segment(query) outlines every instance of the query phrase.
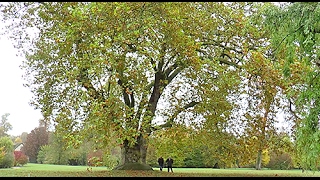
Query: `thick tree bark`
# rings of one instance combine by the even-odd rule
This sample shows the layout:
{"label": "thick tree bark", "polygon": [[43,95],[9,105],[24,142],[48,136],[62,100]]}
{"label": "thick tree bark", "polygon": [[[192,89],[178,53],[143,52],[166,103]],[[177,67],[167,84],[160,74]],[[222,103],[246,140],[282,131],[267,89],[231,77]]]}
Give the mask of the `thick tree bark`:
{"label": "thick tree bark", "polygon": [[256,164],[256,170],[261,170],[262,156],[262,150],[260,149],[259,148],[258,153]]}
{"label": "thick tree bark", "polygon": [[147,146],[146,142],[142,135],[140,135],[137,139],[135,145],[130,147],[128,141],[125,141],[122,147],[121,148],[121,160],[122,160],[119,166],[118,166],[113,170],[153,170],[151,166],[147,164],[146,165]]}

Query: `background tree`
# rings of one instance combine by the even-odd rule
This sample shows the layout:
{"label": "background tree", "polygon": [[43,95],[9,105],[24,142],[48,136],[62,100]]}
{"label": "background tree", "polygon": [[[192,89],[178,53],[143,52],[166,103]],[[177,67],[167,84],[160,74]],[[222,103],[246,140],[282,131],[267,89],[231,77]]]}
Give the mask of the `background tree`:
{"label": "background tree", "polygon": [[295,158],[294,143],[290,134],[284,131],[282,131],[277,133],[269,139],[274,143],[269,144],[271,145],[269,146],[274,146],[269,148],[270,150],[269,155],[270,153],[270,160],[268,164],[265,167],[273,169],[287,169],[298,168],[299,166],[299,160]]}
{"label": "background tree", "polygon": [[[148,149],[148,156],[147,161],[149,164],[153,164],[158,165],[157,160],[161,155],[165,160],[169,157],[174,158],[174,167],[183,167],[185,163],[185,159],[193,152],[193,148],[196,146],[192,146],[194,140],[192,137],[192,130],[183,126],[177,126],[177,127],[166,129],[160,130],[155,132],[150,136],[148,145],[150,145],[152,149]],[[154,153],[153,155],[150,153]]]}
{"label": "background tree", "polygon": [[13,127],[12,126],[8,121],[8,116],[11,114],[9,113],[5,113],[5,114],[1,116],[0,129],[0,137],[9,136],[7,133],[8,131],[12,130]]}
{"label": "background tree", "polygon": [[276,60],[283,59],[284,61],[284,74],[290,77],[292,69],[290,68],[292,63],[298,62],[304,66],[308,66],[308,71],[306,71],[301,75],[303,80],[300,86],[293,87],[299,90],[298,97],[294,102],[290,102],[299,116],[295,116],[296,122],[295,126],[296,130],[296,143],[297,152],[301,161],[301,165],[303,169],[311,169],[316,170],[320,160],[318,156],[320,149],[318,137],[319,137],[319,98],[318,94],[319,90],[319,58],[320,50],[318,45],[320,28],[319,23],[320,11],[318,2],[294,2],[281,7],[268,3],[267,2],[261,12],[265,18],[264,23],[265,26],[271,33],[272,52]]}
{"label": "background tree", "polygon": [[[64,133],[64,140],[74,146],[81,144],[83,136],[95,140],[96,146],[105,147],[115,138],[122,149],[122,161],[117,169],[152,169],[146,165],[147,144],[148,136],[161,127],[174,128],[182,124],[192,125],[199,121],[221,125],[219,132],[223,131],[225,121],[230,119],[232,103],[229,94],[236,90],[240,78],[227,78],[237,76],[237,69],[247,57],[249,50],[254,50],[263,43],[255,33],[248,33],[255,30],[255,26],[247,22],[247,15],[253,10],[252,3],[239,2],[229,3],[204,2],[182,3],[169,2],[161,3],[122,3],[70,2],[58,3],[54,2],[38,3],[26,2],[24,3],[9,3],[2,6],[3,20],[16,19],[6,27],[7,33],[11,34],[15,44],[25,58],[23,68],[26,72],[27,85],[34,94],[33,105],[42,111],[46,121],[52,121],[57,132]],[[28,28],[37,29],[39,33],[31,37]],[[165,116],[162,122],[156,122],[156,116]],[[166,109],[159,109],[159,102],[163,102]],[[33,44],[28,43],[29,38],[32,38]],[[21,33],[21,38],[15,35]]]}
{"label": "background tree", "polygon": [[[174,128],[166,129],[156,132],[150,137],[149,142],[148,154],[147,163],[157,165],[157,158],[161,156],[165,158],[170,156],[174,158],[175,164],[174,162],[175,167],[206,167],[227,168],[236,166],[237,154],[239,153],[235,147],[233,147],[235,144],[235,136],[232,135],[225,132],[220,132],[215,129],[217,127],[210,129],[197,129],[197,130],[187,127],[180,126]],[[226,142],[221,142],[222,138]],[[216,139],[211,137],[218,137]],[[209,142],[208,138],[211,138]]]}
{"label": "background tree", "polygon": [[39,119],[39,123],[38,127],[44,127],[48,130],[46,131],[49,131],[51,127],[50,128],[51,124],[50,126],[50,121],[48,121],[44,119]]}
{"label": "background tree", "polygon": [[5,147],[3,146],[1,147],[0,148],[0,162],[3,162],[6,152],[4,150]]}
{"label": "background tree", "polygon": [[14,145],[12,140],[7,136],[5,136],[0,138],[0,157],[0,168],[11,168],[14,164]]}
{"label": "background tree", "polygon": [[14,144],[17,144],[22,143],[22,139],[19,137],[18,137],[14,140]]}
{"label": "background tree", "polygon": [[37,157],[37,161],[38,163],[53,164],[65,165],[68,164],[67,149],[66,145],[65,147],[65,142],[61,139],[64,139],[58,134],[53,133],[49,133],[49,135],[48,144],[41,146],[40,149],[39,153]]}
{"label": "background tree", "polygon": [[21,133],[20,137],[22,141],[22,143],[25,143],[26,142],[28,133],[26,132],[22,132],[24,133]]}
{"label": "background tree", "polygon": [[257,157],[255,169],[261,170],[262,160],[262,152],[268,149],[269,145],[269,138],[276,132],[277,114],[282,109],[280,102],[282,98],[283,93],[282,89],[284,88],[283,78],[280,69],[275,66],[270,60],[264,57],[262,53],[252,53],[252,58],[243,66],[247,73],[247,79],[243,81],[245,87],[243,88],[246,92],[246,104],[247,108],[245,112],[245,116],[243,119],[242,126],[245,134],[250,138],[255,137],[253,144],[257,153]]}
{"label": "background tree", "polygon": [[21,149],[22,152],[29,157],[29,162],[36,163],[37,161],[37,157],[38,153],[40,150],[41,146],[49,144],[48,143],[48,134],[49,134],[45,128],[46,127],[37,127],[30,132],[27,137],[27,141],[25,142],[23,147]]}

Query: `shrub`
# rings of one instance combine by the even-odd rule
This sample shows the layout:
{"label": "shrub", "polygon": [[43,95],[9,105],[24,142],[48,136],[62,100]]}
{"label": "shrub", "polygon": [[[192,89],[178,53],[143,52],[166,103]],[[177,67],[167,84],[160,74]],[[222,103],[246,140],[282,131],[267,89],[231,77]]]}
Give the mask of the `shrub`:
{"label": "shrub", "polygon": [[3,147],[1,154],[4,155],[1,159],[0,157],[0,168],[11,168],[14,164],[14,146],[13,142],[10,138],[10,137],[5,136],[0,138],[0,147]]}
{"label": "shrub", "polygon": [[43,146],[41,146],[39,153],[38,151],[37,159],[37,163],[43,164],[44,162],[45,164],[46,158],[46,151],[47,153],[46,148],[47,147],[49,146],[45,145]]}
{"label": "shrub", "polygon": [[21,151],[14,151],[14,156],[15,160],[14,162],[14,166],[22,166],[26,164],[27,164],[28,160],[28,157]]}
{"label": "shrub", "polygon": [[87,163],[87,155],[88,151],[87,153],[85,146],[82,146],[78,148],[69,148],[66,154],[67,154],[68,162],[69,165],[86,165]]}
{"label": "shrub", "polygon": [[120,159],[120,158],[115,155],[105,154],[103,157],[103,164],[109,168],[113,169],[114,168],[119,165]]}
{"label": "shrub", "polygon": [[92,166],[103,166],[103,154],[102,150],[95,150],[93,151],[88,153],[87,158],[87,165]]}
{"label": "shrub", "polygon": [[275,154],[277,153],[271,153],[271,156],[270,161],[267,166],[268,168],[272,169],[283,170],[292,169],[293,165],[290,155],[287,153]]}
{"label": "shrub", "polygon": [[6,154],[2,162],[1,163],[0,168],[9,168],[13,167],[14,163],[14,157],[13,153],[6,153]]}
{"label": "shrub", "polygon": [[204,158],[200,150],[196,149],[192,151],[187,157],[187,158],[184,159],[184,163],[185,167],[193,167],[191,168],[200,167],[205,167],[204,162],[203,163]]}
{"label": "shrub", "polygon": [[4,147],[5,146],[1,147],[0,148],[0,162],[3,161],[4,158],[6,153],[5,154]]}

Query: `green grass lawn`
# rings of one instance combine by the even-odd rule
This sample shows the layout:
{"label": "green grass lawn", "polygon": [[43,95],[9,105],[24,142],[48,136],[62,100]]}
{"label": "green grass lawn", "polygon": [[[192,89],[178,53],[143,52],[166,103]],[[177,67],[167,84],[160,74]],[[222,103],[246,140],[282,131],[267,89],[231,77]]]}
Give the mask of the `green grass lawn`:
{"label": "green grass lawn", "polygon": [[173,168],[174,173],[168,172],[166,168],[161,172],[158,168],[154,168],[154,171],[147,171],[125,170],[127,171],[120,170],[116,170],[112,171],[105,167],[92,167],[92,171],[87,170],[88,166],[73,166],[57,165],[39,164],[29,163],[21,167],[16,167],[4,169],[0,169],[0,177],[278,177],[320,177],[320,172],[316,172],[306,171],[303,174],[301,170],[269,170],[265,169],[261,170],[256,170],[248,168],[237,168],[223,169],[201,168]]}

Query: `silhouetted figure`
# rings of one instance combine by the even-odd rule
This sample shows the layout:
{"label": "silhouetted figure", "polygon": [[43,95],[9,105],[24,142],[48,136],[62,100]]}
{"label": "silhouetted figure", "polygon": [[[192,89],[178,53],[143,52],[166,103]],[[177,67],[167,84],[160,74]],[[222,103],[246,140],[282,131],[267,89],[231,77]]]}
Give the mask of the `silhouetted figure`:
{"label": "silhouetted figure", "polygon": [[160,169],[160,171],[162,171],[164,164],[164,160],[161,156],[158,158],[158,162]]}
{"label": "silhouetted figure", "polygon": [[172,173],[173,171],[172,167],[173,163],[173,159],[170,157],[166,160],[166,163],[168,168],[168,172],[170,172],[170,169]]}

